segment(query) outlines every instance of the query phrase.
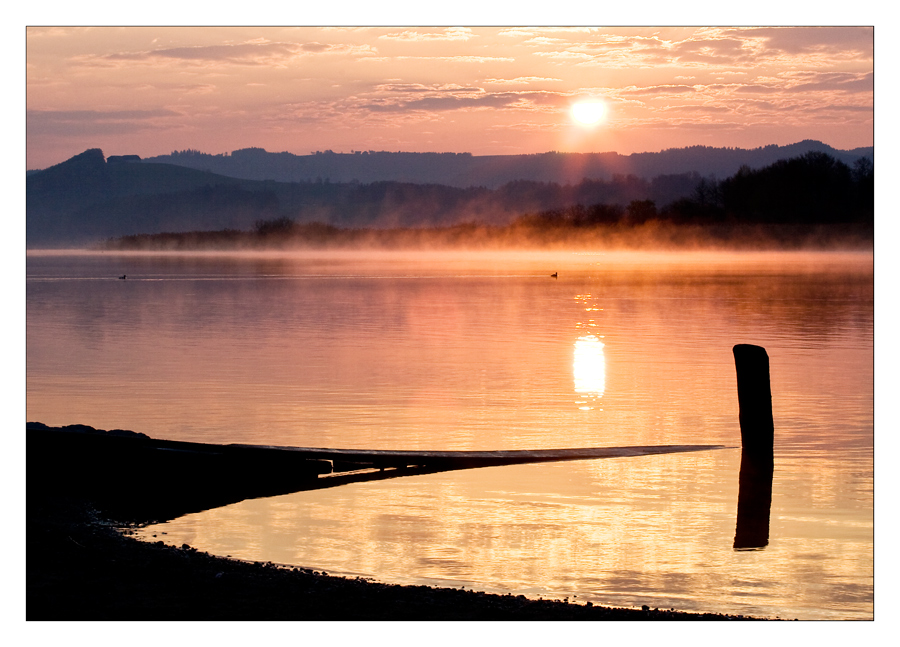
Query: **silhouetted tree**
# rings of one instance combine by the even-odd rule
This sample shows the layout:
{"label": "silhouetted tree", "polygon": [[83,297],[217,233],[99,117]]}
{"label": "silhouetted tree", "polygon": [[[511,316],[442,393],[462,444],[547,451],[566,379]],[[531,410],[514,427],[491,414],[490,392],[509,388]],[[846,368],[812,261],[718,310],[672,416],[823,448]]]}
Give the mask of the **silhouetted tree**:
{"label": "silhouetted tree", "polygon": [[[822,152],[809,152],[799,157],[783,160],[762,169],[753,170],[743,167],[733,176],[722,183],[722,194],[724,206],[728,214],[738,219],[751,222],[830,223],[855,221],[866,216],[861,208],[854,176],[849,166]],[[865,173],[864,164],[859,172]]]}
{"label": "silhouetted tree", "polygon": [[632,200],[629,204],[626,210],[627,214],[627,222],[636,224],[643,223],[649,220],[656,218],[658,214],[655,202],[651,200]]}
{"label": "silhouetted tree", "polygon": [[722,197],[719,183],[713,178],[700,178],[691,196],[702,208],[722,206]]}
{"label": "silhouetted tree", "polygon": [[860,157],[854,164],[852,172],[856,190],[856,203],[859,210],[861,219],[866,219],[869,214],[874,214],[874,174],[872,161],[865,157]]}
{"label": "silhouetted tree", "polygon": [[291,218],[284,217],[268,220],[257,220],[254,224],[254,228],[256,233],[261,236],[286,235],[294,229],[295,223]]}

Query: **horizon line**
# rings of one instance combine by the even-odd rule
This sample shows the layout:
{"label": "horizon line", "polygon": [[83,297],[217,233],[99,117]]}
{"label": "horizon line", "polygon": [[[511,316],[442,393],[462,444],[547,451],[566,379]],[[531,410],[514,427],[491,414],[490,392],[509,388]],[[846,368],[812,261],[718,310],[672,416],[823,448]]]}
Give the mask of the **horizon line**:
{"label": "horizon line", "polygon": [[[807,138],[787,144],[766,144],[751,148],[745,148],[737,146],[711,146],[703,144],[664,148],[657,151],[645,151],[630,153],[620,153],[616,151],[601,151],[583,152],[552,150],[540,152],[528,153],[477,154],[467,151],[421,151],[357,150],[353,149],[349,152],[340,151],[336,152],[331,149],[306,153],[296,153],[289,151],[271,151],[261,147],[251,146],[218,153],[212,153],[190,148],[154,155],[138,156],[142,160],[158,157],[164,157],[188,151],[193,151],[201,155],[220,156],[231,156],[234,152],[257,150],[269,154],[286,154],[298,157],[309,157],[319,155],[339,155],[354,156],[366,154],[415,154],[458,155],[482,158],[487,157],[519,157],[549,155],[577,155],[581,156],[600,155],[616,155],[624,157],[659,154],[669,151],[697,148],[754,151],[772,147],[785,148],[808,142],[817,143],[839,152],[851,152],[861,149],[870,148],[874,149],[874,143],[850,148],[838,148],[820,140]],[[123,153],[108,155],[99,147],[91,147],[76,153],[61,161],[42,168],[26,168],[26,172],[33,171],[42,171],[67,161],[90,150],[100,150],[105,158],[138,155],[134,153]]]}

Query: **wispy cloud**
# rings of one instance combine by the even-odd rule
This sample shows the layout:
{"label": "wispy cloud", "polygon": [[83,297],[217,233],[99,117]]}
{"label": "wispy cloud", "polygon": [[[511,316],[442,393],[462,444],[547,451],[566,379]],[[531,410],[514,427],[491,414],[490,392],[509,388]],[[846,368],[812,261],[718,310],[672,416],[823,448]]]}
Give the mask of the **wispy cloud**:
{"label": "wispy cloud", "polygon": [[475,37],[473,30],[465,27],[450,27],[440,31],[408,30],[378,36],[380,40],[386,40],[412,42],[458,41],[467,41]]}
{"label": "wispy cloud", "polygon": [[26,115],[26,127],[29,135],[43,135],[66,136],[122,134],[152,128],[161,120],[183,116],[174,110],[161,109],[101,111],[97,110],[27,110]]}
{"label": "wispy cloud", "polygon": [[697,92],[697,88],[693,86],[683,85],[658,85],[660,86],[637,87],[633,86],[628,88],[624,88],[618,91],[618,94],[626,96],[644,96],[651,95],[680,94]]}
{"label": "wispy cloud", "polygon": [[551,59],[557,61],[570,62],[574,60],[590,60],[595,57],[591,54],[583,52],[565,50],[560,51],[534,52],[535,56]]}
{"label": "wispy cloud", "polygon": [[741,39],[729,38],[687,40],[679,43],[669,50],[674,62],[685,63],[719,64],[736,65],[747,64],[754,60],[757,53],[754,42]]}
{"label": "wispy cloud", "polygon": [[660,109],[665,112],[691,113],[704,114],[720,114],[733,112],[733,109],[725,106],[717,105],[687,104],[686,105],[666,106]]}
{"label": "wispy cloud", "polygon": [[738,85],[734,86],[734,92],[741,94],[771,94],[788,93],[799,94],[823,92],[835,92],[847,94],[874,94],[874,73],[863,73],[859,74],[847,73],[788,72],[776,78],[758,79],[759,82]]}
{"label": "wispy cloud", "polygon": [[293,60],[304,56],[328,54],[339,54],[361,56],[374,55],[377,50],[367,45],[358,46],[338,44],[325,44],[317,42],[297,43],[275,42],[246,42],[237,44],[209,45],[166,48],[138,51],[123,51],[100,55],[90,55],[72,58],[73,62],[85,65],[112,65],[137,62],[158,63],[169,60],[200,64],[227,64],[247,66],[276,66],[286,64]]}
{"label": "wispy cloud", "polygon": [[829,53],[833,55],[849,55],[871,59],[873,55],[874,41],[874,30],[870,28],[847,27],[769,27],[765,28],[745,28],[725,31],[725,33],[733,34],[738,38],[760,38],[768,50],[793,55],[815,53]]}
{"label": "wispy cloud", "polygon": [[839,73],[799,73],[787,75],[787,80],[800,81],[785,89],[786,91],[795,93],[828,91],[835,91],[849,93],[874,93],[874,73],[861,74]]}
{"label": "wispy cloud", "polygon": [[552,77],[533,77],[519,77],[507,79],[499,78],[492,78],[484,79],[484,84],[501,85],[527,85],[545,83],[556,83],[563,82],[564,79]]}
{"label": "wispy cloud", "polygon": [[515,57],[462,55],[455,56],[433,55],[421,55],[419,56],[400,56],[390,57],[394,61],[428,61],[458,63],[476,63],[474,64],[501,62],[511,63],[516,61]]}
{"label": "wispy cloud", "polygon": [[436,84],[430,85],[418,84],[387,83],[376,85],[373,90],[377,92],[404,93],[443,92],[444,93],[476,93],[483,92],[481,88],[469,86],[462,86],[454,84]]}
{"label": "wispy cloud", "polygon": [[534,37],[538,30],[527,28],[505,28],[498,31],[498,36],[512,38],[530,38]]}
{"label": "wispy cloud", "polygon": [[88,110],[27,110],[28,117],[59,121],[75,122],[80,121],[105,121],[142,120],[163,117],[171,117],[180,116],[177,112],[166,109],[151,109],[147,110],[118,110],[110,111]]}
{"label": "wispy cloud", "polygon": [[706,28],[691,30],[659,30],[661,34],[623,34],[608,32],[593,32],[588,39],[575,34],[547,36],[544,32],[510,32],[523,38],[522,46],[540,49],[534,55],[554,60],[578,61],[579,65],[631,67],[645,65],[679,67],[692,70],[701,65],[707,68],[753,68],[770,61],[789,65],[793,63],[802,66],[811,64],[822,65],[832,60],[853,59],[871,60],[873,49],[872,30],[825,28]]}
{"label": "wispy cloud", "polygon": [[387,100],[369,102],[359,107],[364,109],[377,112],[440,111],[455,110],[469,108],[496,108],[508,106],[521,100],[519,96],[514,94],[486,94],[479,96],[437,96],[425,97],[409,101],[397,102],[391,102]]}
{"label": "wispy cloud", "polygon": [[438,112],[467,109],[499,109],[506,108],[529,109],[548,104],[556,105],[564,102],[564,98],[558,93],[534,92],[474,92],[461,90],[434,93],[430,96],[409,98],[378,98],[361,102],[356,106],[360,109],[377,112]]}

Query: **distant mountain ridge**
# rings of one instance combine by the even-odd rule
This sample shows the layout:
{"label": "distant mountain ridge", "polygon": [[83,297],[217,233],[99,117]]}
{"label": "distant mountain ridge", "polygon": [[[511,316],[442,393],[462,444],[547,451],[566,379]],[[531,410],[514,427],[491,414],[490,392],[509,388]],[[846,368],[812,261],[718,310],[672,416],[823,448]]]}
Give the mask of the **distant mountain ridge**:
{"label": "distant mountain ridge", "polygon": [[649,181],[630,176],[611,181],[593,180],[566,187],[551,182],[513,181],[495,189],[454,187],[445,185],[387,181],[367,183],[356,182],[247,180],[166,163],[142,163],[133,156],[105,156],[100,149],[90,149],[64,162],[26,176],[27,221],[26,244],[30,247],[85,245],[109,237],[151,233],[253,228],[258,220],[289,218],[299,223],[316,221],[343,227],[434,227],[473,221],[500,226],[525,213],[562,208],[576,204],[619,203],[649,199],[665,204],[691,193],[701,178],[691,173],[662,177]]}
{"label": "distant mountain ridge", "polygon": [[370,151],[354,151],[350,153],[318,152],[308,155],[269,152],[261,148],[248,148],[215,155],[193,150],[175,151],[171,154],[142,159],[141,163],[165,163],[247,180],[271,180],[283,182],[323,181],[368,183],[388,181],[442,185],[460,188],[481,187],[492,189],[519,180],[576,184],[585,179],[610,179],[618,175],[632,175],[646,179],[668,174],[695,173],[720,179],[735,174],[743,165],[753,169],[761,168],[782,159],[799,156],[811,151],[825,153],[850,166],[862,156],[874,161],[874,147],[839,150],[815,140],[806,140],[785,146],[773,145],[752,149],[697,146],[623,155],[614,152],[596,153],[569,153],[551,152],[539,154],[474,156],[468,153],[425,153]]}
{"label": "distant mountain ridge", "polygon": [[[333,182],[328,177],[288,182],[269,179],[244,179],[180,165],[142,160],[135,155],[105,156],[100,149],[90,149],[50,168],[26,174],[27,219],[26,244],[29,248],[84,246],[112,237],[169,232],[252,230],[262,221],[317,222],[344,228],[405,228],[444,227],[467,223],[504,226],[525,215],[564,210],[577,206],[607,205],[633,212],[662,213],[671,204],[680,216],[709,219],[709,209],[723,209],[720,183],[694,171],[658,175],[648,179],[632,174],[614,174],[611,179],[583,179],[575,183],[521,179],[509,181],[495,188],[401,181]],[[807,206],[830,194],[831,185],[857,181],[850,176],[872,177],[870,156],[852,157],[853,168],[826,152],[808,151],[793,159],[804,158],[803,167],[826,169],[837,164],[838,175],[804,194],[794,189],[807,181],[794,173],[793,185],[779,189],[778,196],[807,195],[806,201],[780,219],[808,218]],[[745,195],[728,209],[737,217],[758,219],[779,205],[760,202],[757,193],[776,195],[761,185],[754,189],[742,179]],[[465,155],[386,153],[346,156],[322,153],[323,158],[388,156],[386,161],[421,162],[434,155],[449,165],[482,159]],[[259,160],[263,175],[274,171],[262,163],[280,156],[255,149],[227,156],[180,155],[185,158],[230,161],[247,157]],[[522,161],[532,164],[532,172],[547,168],[545,156],[510,156],[504,173],[523,173]],[[683,161],[687,151],[703,159],[729,149],[677,149]],[[570,166],[558,166],[572,172],[572,158],[562,154],[549,154],[551,161],[566,161]],[[739,174],[749,182],[755,177],[748,163]],[[839,203],[832,200],[818,208],[833,212]],[[741,208],[754,204],[754,212],[740,215]],[[785,149],[771,146],[759,151]],[[673,168],[660,163],[657,168]]]}

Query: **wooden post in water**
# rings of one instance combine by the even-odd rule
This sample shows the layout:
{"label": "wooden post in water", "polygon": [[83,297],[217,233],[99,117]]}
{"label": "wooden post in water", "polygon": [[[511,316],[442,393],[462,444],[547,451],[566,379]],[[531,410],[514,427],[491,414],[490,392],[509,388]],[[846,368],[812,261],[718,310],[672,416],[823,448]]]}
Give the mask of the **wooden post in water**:
{"label": "wooden post in water", "polygon": [[745,344],[740,344],[733,347],[737,377],[739,408],[739,418],[742,442],[737,519],[734,547],[737,551],[765,547],[768,543],[774,460],[774,429],[768,355],[763,347]]}
{"label": "wooden post in water", "polygon": [[738,344],[733,347],[737,377],[739,408],[739,417],[743,451],[769,457],[773,456],[774,429],[769,369],[769,359],[765,349],[759,346],[744,344]]}

